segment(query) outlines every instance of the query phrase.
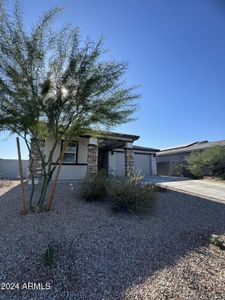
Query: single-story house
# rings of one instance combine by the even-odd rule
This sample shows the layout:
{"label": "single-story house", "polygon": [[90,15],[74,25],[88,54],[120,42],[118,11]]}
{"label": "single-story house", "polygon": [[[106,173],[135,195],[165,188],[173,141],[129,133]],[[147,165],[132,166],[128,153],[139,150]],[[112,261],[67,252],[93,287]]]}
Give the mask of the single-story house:
{"label": "single-story house", "polygon": [[[214,146],[219,145],[225,146],[225,140],[221,140],[221,141],[212,142],[204,141],[198,141],[188,144],[160,150],[160,152],[157,152],[157,174],[160,175],[170,176],[174,176],[178,175],[178,171],[176,170],[176,166],[183,161],[194,152],[198,151],[203,151],[203,150]],[[189,174],[185,174],[183,175],[187,175]]]}
{"label": "single-story house", "polygon": [[[138,146],[132,144],[139,139],[139,136],[135,135],[116,133],[112,132],[98,134],[92,135],[85,134],[75,138],[66,148],[60,174],[60,179],[80,179],[88,173],[86,172],[95,173],[102,169],[113,175],[127,175],[129,171],[139,171],[143,176],[157,175],[156,153],[160,150],[151,148]],[[34,159],[34,172],[37,176],[41,176],[41,162],[39,158],[35,142],[32,142],[32,151]],[[43,141],[42,150],[45,156],[48,157],[49,152],[54,141],[53,137],[49,137],[46,141]],[[63,141],[61,141],[56,148],[53,159],[53,163],[55,164],[60,154],[63,145]]]}

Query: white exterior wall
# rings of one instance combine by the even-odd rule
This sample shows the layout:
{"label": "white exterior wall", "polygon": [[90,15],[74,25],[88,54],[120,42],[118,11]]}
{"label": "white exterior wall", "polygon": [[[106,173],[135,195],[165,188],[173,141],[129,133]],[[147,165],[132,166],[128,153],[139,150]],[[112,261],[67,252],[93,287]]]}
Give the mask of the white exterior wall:
{"label": "white exterior wall", "polygon": [[[78,151],[77,164],[72,165],[66,164],[62,164],[60,175],[60,179],[80,179],[84,177],[87,171],[87,157],[88,145],[91,141],[87,138],[76,138],[73,140],[78,142]],[[135,171],[141,170],[141,174],[145,176],[156,175],[157,173],[157,166],[156,159],[152,153],[146,151],[142,151],[134,150],[134,165]],[[123,149],[118,148],[113,151],[108,151],[108,163],[109,173],[116,176],[125,176],[125,154]],[[48,155],[52,144],[53,144],[53,137],[46,140],[44,155]],[[56,162],[61,150],[61,141],[57,147],[53,158],[53,162]]]}
{"label": "white exterior wall", "polygon": [[124,176],[125,174],[125,159],[124,152],[109,151],[108,156],[109,154],[108,163],[109,169],[109,173],[115,176]]}
{"label": "white exterior wall", "polygon": [[[60,175],[59,179],[80,179],[84,177],[87,171],[87,165],[83,165],[83,164],[87,164],[87,148],[89,141],[87,138],[75,138],[74,141],[78,142],[77,155],[77,164],[63,164],[61,168]],[[53,137],[51,137],[46,141],[45,146],[44,153],[46,156],[46,162],[48,157],[49,153],[54,141]],[[60,154],[61,148],[61,142],[59,142],[55,150],[55,152],[53,156],[53,162],[56,162]],[[55,172],[54,174],[56,174],[56,170]],[[54,175],[53,176],[54,179]]]}
{"label": "white exterior wall", "polygon": [[[87,170],[87,166],[85,165],[62,165],[60,172],[60,179],[82,179],[86,174]],[[56,172],[55,173],[56,175]],[[53,177],[54,179],[54,176]]]}

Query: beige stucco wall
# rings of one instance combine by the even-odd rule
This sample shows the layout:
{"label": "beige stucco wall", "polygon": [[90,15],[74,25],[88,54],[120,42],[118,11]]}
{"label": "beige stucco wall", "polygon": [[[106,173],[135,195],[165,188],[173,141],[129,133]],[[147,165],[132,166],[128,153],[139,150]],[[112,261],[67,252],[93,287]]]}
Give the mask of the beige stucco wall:
{"label": "beige stucco wall", "polygon": [[[87,164],[87,148],[89,141],[89,139],[85,138],[74,138],[74,141],[78,142],[78,149],[77,164],[70,165],[68,164],[63,164],[61,168],[60,175],[60,179],[80,179],[85,176],[85,175],[87,171],[87,165],[81,165],[83,164]],[[54,141],[54,137],[50,137],[45,143],[45,146],[44,153],[46,156],[46,160],[47,160],[49,153]],[[60,154],[61,148],[61,142],[59,142],[56,148],[55,152],[53,156],[53,162],[56,162]]]}

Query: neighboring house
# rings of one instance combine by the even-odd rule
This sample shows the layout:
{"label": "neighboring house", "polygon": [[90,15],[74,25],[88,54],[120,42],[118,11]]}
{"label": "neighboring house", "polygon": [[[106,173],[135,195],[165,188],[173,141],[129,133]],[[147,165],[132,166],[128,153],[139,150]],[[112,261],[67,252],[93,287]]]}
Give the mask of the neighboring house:
{"label": "neighboring house", "polygon": [[[19,177],[19,171],[18,160],[16,159],[0,159],[0,179],[18,179]],[[28,160],[22,160],[23,173],[23,177],[26,178],[27,176],[27,174]]]}
{"label": "neighboring house", "polygon": [[[140,136],[117,133],[99,133],[94,136],[88,135],[83,135],[76,138],[68,145],[65,151],[63,164],[60,173],[60,179],[82,179],[88,172],[95,173],[102,169],[106,170],[107,173],[114,175],[127,175],[129,171],[140,171],[143,176],[157,175],[156,153],[158,149],[137,146],[133,145],[134,141],[138,140]],[[33,157],[35,158],[34,167],[36,176],[40,176],[41,170],[41,162],[39,158],[35,143],[32,141],[32,147]],[[48,156],[51,146],[54,142],[53,137],[49,138],[43,143],[42,148],[44,155]],[[52,163],[56,163],[57,158],[58,158],[63,145],[63,141],[61,141],[56,148]]]}
{"label": "neighboring house", "polygon": [[[216,145],[221,145],[225,146],[225,140],[221,140],[223,141],[210,142],[206,141],[194,142],[193,143],[166,149],[162,150],[159,150],[161,151],[157,153],[157,171],[158,175],[174,176],[178,175],[178,173],[176,169],[177,164],[181,163],[183,161],[194,152],[203,150],[212,147]],[[185,174],[183,175],[187,175],[189,174]]]}

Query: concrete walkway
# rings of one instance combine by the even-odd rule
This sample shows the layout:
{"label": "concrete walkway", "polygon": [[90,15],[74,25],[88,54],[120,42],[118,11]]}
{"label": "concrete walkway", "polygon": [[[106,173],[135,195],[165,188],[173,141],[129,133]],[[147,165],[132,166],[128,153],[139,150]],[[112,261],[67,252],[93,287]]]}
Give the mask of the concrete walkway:
{"label": "concrete walkway", "polygon": [[214,200],[221,201],[225,203],[225,183],[210,182],[206,180],[195,180],[187,178],[179,177],[156,176],[152,176],[145,179],[149,182],[155,183],[163,187],[165,187],[172,190],[178,191],[189,194],[194,195],[208,199]]}

